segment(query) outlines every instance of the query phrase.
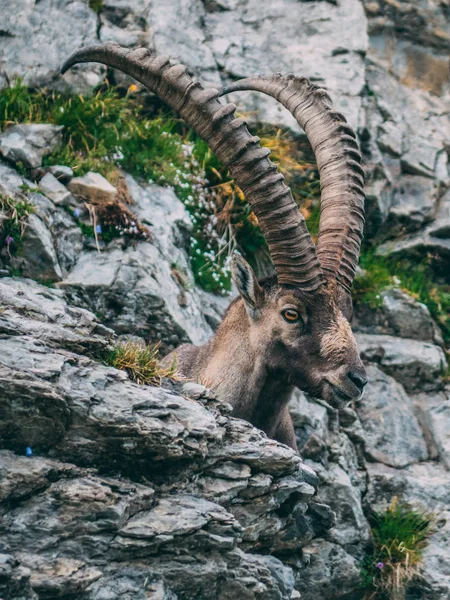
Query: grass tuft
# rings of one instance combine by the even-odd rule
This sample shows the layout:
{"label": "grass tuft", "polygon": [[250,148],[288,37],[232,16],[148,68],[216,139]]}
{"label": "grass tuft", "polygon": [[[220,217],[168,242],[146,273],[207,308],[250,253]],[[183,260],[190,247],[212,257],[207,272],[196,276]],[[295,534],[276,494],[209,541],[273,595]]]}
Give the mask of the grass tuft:
{"label": "grass tuft", "polygon": [[0,249],[6,248],[7,253],[10,257],[12,253],[17,253],[20,247],[22,238],[25,230],[27,218],[35,212],[35,206],[27,200],[23,198],[15,199],[0,193]]}
{"label": "grass tuft", "polygon": [[170,367],[164,368],[160,367],[159,350],[160,343],[145,346],[137,342],[129,341],[118,343],[108,356],[106,362],[109,365],[127,372],[131,380],[141,385],[160,385],[163,378],[167,378],[176,379],[176,362],[174,361]]}
{"label": "grass tuft", "polygon": [[383,512],[373,512],[369,517],[374,543],[374,554],[364,562],[362,570],[362,582],[365,589],[364,600],[404,600],[406,586],[417,573],[422,561],[423,553],[429,543],[429,538],[434,532],[435,515],[418,509],[414,509],[394,498],[390,507]]}

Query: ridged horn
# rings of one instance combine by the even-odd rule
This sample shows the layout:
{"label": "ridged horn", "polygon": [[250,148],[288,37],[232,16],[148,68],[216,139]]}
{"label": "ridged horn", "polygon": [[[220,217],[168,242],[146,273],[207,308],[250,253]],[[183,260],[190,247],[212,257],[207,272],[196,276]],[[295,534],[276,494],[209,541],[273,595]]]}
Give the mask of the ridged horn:
{"label": "ridged horn", "polygon": [[321,213],[318,239],[316,247],[319,260],[326,278],[335,280],[349,293],[353,281],[358,260],[363,233],[364,221],[364,174],[361,164],[361,156],[355,134],[343,115],[334,111],[331,104],[331,100],[326,91],[310,83],[308,78],[277,74],[269,76],[251,77],[234,82],[219,92],[220,96],[237,91],[251,90],[259,91],[276,99],[290,111],[305,132],[314,152],[320,174],[321,194]]}
{"label": "ridged horn", "polygon": [[193,81],[182,64],[173,65],[168,57],[158,56],[147,49],[128,50],[115,43],[106,43],[101,45],[82,48],[71,56],[62,67],[62,74],[77,63],[98,62],[117,69],[135,78],[180,114],[190,127],[204,140],[230,173],[254,210],[267,241],[280,285],[293,286],[312,291],[326,282],[304,219],[294,202],[290,189],[284,184],[283,177],[268,157],[268,151],[259,145],[259,138],[251,136],[243,119],[233,117],[236,107],[232,104],[221,104],[217,90],[205,89],[198,83]]}

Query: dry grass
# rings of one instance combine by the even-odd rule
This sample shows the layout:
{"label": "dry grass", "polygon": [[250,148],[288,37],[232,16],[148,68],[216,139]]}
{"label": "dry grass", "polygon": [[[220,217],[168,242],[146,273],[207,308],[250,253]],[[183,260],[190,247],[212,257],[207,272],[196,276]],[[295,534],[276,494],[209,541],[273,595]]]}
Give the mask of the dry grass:
{"label": "dry grass", "polygon": [[146,346],[138,342],[128,341],[118,343],[111,352],[106,361],[109,365],[127,372],[131,380],[141,385],[160,385],[163,378],[177,379],[176,370],[177,367],[175,359],[170,367],[164,368],[160,367],[159,349],[160,343],[154,344],[150,344]]}

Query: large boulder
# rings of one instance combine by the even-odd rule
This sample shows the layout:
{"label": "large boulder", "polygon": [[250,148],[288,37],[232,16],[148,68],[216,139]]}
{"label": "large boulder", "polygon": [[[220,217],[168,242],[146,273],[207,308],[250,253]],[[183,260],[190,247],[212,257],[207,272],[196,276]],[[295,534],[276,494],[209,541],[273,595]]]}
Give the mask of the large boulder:
{"label": "large boulder", "polygon": [[443,384],[440,377],[445,370],[447,363],[445,355],[442,348],[433,344],[416,340],[399,338],[385,335],[358,334],[357,339],[362,358],[368,361],[378,363],[382,369],[394,377],[403,384],[407,391],[428,390],[439,389]]}
{"label": "large boulder", "polygon": [[364,433],[365,452],[369,459],[378,461],[393,467],[402,468],[410,464],[425,461],[428,457],[427,447],[419,424],[415,416],[412,403],[401,385],[373,365],[367,368],[369,380],[364,396],[357,406],[357,410]]}

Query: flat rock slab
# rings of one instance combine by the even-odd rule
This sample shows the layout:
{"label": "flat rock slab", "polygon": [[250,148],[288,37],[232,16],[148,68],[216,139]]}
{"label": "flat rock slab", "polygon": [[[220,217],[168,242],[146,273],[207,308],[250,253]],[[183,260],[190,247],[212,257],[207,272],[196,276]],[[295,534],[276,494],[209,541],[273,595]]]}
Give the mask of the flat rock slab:
{"label": "flat rock slab", "polygon": [[117,190],[113,185],[109,183],[107,179],[98,173],[93,172],[89,172],[84,175],[85,176],[73,178],[68,185],[68,189],[75,195],[81,197],[90,203],[97,204],[108,202],[114,202],[117,195]]}
{"label": "flat rock slab", "polygon": [[374,366],[369,366],[367,370],[369,381],[362,400],[357,403],[357,410],[364,432],[365,452],[370,460],[375,460],[396,468],[402,468],[410,464],[425,461],[428,457],[428,452],[421,428],[415,416],[412,403],[401,385],[392,378]]}
{"label": "flat rock slab", "polygon": [[53,201],[57,205],[64,206],[62,205],[67,205],[71,197],[71,193],[67,189],[52,173],[46,173],[39,183],[39,188],[43,194]]}
{"label": "flat rock slab", "polygon": [[[59,348],[76,352],[85,352],[94,353],[103,351],[113,337],[113,332],[99,323],[95,315],[82,308],[70,307],[65,302],[63,292],[40,285],[31,280],[25,280],[17,278],[1,278],[0,283],[0,335],[4,337],[2,342],[6,344],[7,336],[11,336],[9,342],[20,343],[21,336],[35,337],[39,342],[42,348],[51,346],[55,349]],[[53,364],[55,360],[50,360],[48,364]]]}
{"label": "flat rock slab", "polygon": [[382,369],[402,383],[407,391],[413,391],[419,389],[432,390],[443,386],[440,377],[447,364],[446,357],[441,347],[430,343],[384,335],[357,334],[356,338],[360,349],[361,355],[364,360],[378,363]]}

